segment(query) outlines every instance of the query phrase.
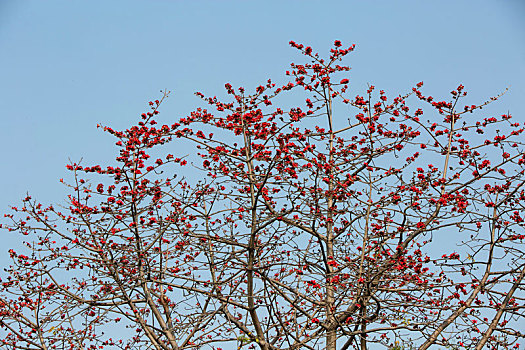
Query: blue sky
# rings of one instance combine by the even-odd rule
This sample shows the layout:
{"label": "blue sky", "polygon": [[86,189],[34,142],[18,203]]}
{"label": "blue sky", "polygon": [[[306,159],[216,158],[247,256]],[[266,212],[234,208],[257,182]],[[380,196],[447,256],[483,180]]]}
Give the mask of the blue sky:
{"label": "blue sky", "polygon": [[[17,1],[1,0],[0,5],[0,153],[2,157],[0,196],[0,211],[7,212],[9,204],[18,204],[26,192],[45,203],[61,203],[66,193],[58,178],[69,178],[64,164],[84,158],[85,164],[100,164],[113,159],[116,150],[113,139],[96,128],[97,123],[123,128],[132,124],[145,109],[147,101],[160,97],[159,90],[168,89],[174,92],[161,110],[160,121],[168,123],[203,104],[192,94],[198,90],[211,95],[222,94],[224,83],[252,87],[269,78],[280,80],[289,63],[302,58],[287,44],[292,40],[310,45],[325,53],[335,39],[357,44],[356,51],[345,61],[351,66],[352,88],[361,93],[368,82],[395,95],[406,91],[423,79],[426,93],[444,97],[460,83],[465,84],[474,104],[511,86],[510,92],[493,107],[496,114],[510,111],[519,122],[525,121],[523,98],[525,92],[525,2],[517,0],[497,1],[474,0],[468,1],[219,1],[36,1]],[[0,262],[6,258],[2,250]]]}

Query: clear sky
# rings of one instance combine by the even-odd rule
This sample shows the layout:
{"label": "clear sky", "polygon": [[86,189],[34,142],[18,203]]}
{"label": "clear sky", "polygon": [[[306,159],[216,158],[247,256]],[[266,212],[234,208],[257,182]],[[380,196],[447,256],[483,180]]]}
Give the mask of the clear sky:
{"label": "clear sky", "polygon": [[[290,62],[303,59],[287,44],[292,40],[310,45],[325,53],[335,39],[357,44],[356,50],[346,62],[352,67],[352,87],[361,92],[368,82],[395,95],[406,91],[419,81],[425,81],[425,92],[445,98],[460,82],[466,86],[474,103],[497,94],[510,86],[511,90],[493,107],[496,114],[510,111],[519,122],[525,121],[525,0],[357,1],[218,1],[127,1],[28,0],[20,1],[0,0],[0,154],[2,159],[0,177],[0,212],[7,212],[9,204],[18,204],[26,192],[45,203],[61,203],[66,192],[57,179],[69,177],[64,165],[70,160],[77,161],[83,157],[85,164],[100,164],[115,157],[114,139],[96,128],[97,122],[123,129],[132,124],[145,109],[147,101],[160,97],[159,90],[168,88],[174,92],[161,110],[160,121],[168,123],[203,104],[192,93],[198,90],[210,95],[221,94],[225,82],[252,87],[269,78],[281,79]],[[0,251],[0,266],[5,261],[7,248]]]}

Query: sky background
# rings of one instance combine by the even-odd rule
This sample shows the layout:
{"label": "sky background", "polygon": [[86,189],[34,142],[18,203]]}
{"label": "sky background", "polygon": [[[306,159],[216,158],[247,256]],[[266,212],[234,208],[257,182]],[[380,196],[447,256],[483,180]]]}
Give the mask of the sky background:
{"label": "sky background", "polygon": [[[517,121],[525,122],[525,0],[427,1],[193,1],[29,1],[0,0],[0,154],[2,159],[0,177],[0,212],[7,212],[10,205],[18,205],[27,192],[45,204],[62,203],[67,191],[59,182],[60,178],[70,178],[65,166],[69,159],[87,164],[103,164],[115,158],[117,149],[111,136],[96,128],[97,122],[120,129],[132,125],[147,108],[147,101],[159,98],[161,89],[173,90],[172,94],[161,110],[160,123],[171,123],[203,104],[193,93],[198,90],[210,95],[221,95],[226,82],[251,88],[270,78],[282,82],[290,61],[302,61],[302,57],[287,44],[292,40],[310,45],[322,53],[328,50],[336,38],[346,45],[356,43],[356,51],[345,60],[351,67],[351,90],[362,94],[368,83],[390,92],[390,96],[408,91],[418,81],[425,81],[424,93],[443,98],[460,83],[466,86],[474,105],[510,87],[510,91],[485,113],[512,113]],[[0,266],[7,262],[7,249],[14,244],[16,237],[1,231],[5,249],[0,249]]]}

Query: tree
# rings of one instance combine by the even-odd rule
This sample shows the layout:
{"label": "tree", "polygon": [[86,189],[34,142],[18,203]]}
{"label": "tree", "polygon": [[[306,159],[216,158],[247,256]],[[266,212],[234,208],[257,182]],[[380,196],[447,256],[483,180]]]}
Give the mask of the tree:
{"label": "tree", "polygon": [[[171,125],[156,126],[157,110],[168,94],[153,103],[137,124],[123,131],[102,127],[117,139],[117,164],[88,166],[74,163],[66,166],[73,174],[66,206],[44,206],[27,195],[21,207],[14,207],[4,228],[24,235],[25,252],[9,251],[13,262],[7,269],[0,291],[1,341],[11,349],[231,349],[235,348],[300,349],[452,348],[518,348],[524,322],[524,175],[523,126],[512,122],[510,113],[482,119],[473,115],[499,96],[477,105],[465,104],[467,92],[460,84],[447,100],[439,101],[422,93],[420,82],[409,93],[391,98],[371,85],[363,95],[349,96],[348,67],[338,64],[355,46],[345,49],[336,40],[327,60],[300,44],[289,42],[310,60],[308,64],[291,64],[290,82],[280,86],[269,80],[251,93],[226,83],[227,102],[197,93],[211,108],[200,108]],[[284,108],[281,96],[303,90],[306,103]],[[191,176],[177,175],[190,165]]]}

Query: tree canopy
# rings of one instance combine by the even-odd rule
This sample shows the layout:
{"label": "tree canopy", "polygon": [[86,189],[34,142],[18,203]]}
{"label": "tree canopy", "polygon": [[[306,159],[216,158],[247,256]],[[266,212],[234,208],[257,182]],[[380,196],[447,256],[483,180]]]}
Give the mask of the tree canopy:
{"label": "tree canopy", "polygon": [[425,94],[422,81],[404,94],[392,95],[371,85],[359,93],[350,83],[349,67],[340,62],[355,49],[336,40],[326,59],[301,43],[289,42],[307,58],[307,63],[291,64],[284,85],[268,80],[251,91],[226,84],[226,99],[197,94],[206,105],[171,124],[157,125],[159,109],[170,92],[164,91],[160,99],[149,103],[150,110],[142,114],[137,123],[121,131],[99,126],[118,140],[116,164],[97,165],[67,164],[72,179],[63,181],[70,191],[66,205],[43,205],[28,195],[4,220],[3,227],[23,236],[24,247],[9,250],[13,263],[5,269],[0,290],[0,342],[12,349],[256,349],[339,349],[516,348],[525,335],[517,325],[524,324],[525,239],[523,214],[525,195],[523,123],[514,122],[509,113],[483,117],[481,109],[502,95],[472,105],[462,84],[440,99]]}

